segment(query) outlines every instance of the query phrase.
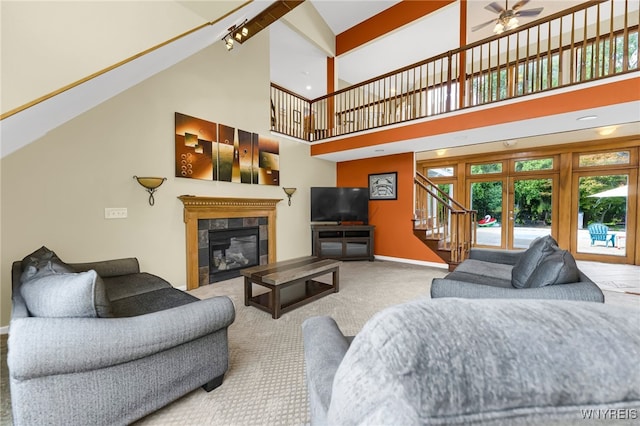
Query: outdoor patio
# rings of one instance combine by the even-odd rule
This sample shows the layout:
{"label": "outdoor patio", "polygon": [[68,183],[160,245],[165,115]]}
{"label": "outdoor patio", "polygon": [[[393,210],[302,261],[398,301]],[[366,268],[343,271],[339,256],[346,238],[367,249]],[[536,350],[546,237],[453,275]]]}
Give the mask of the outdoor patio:
{"label": "outdoor patio", "polygon": [[[591,238],[587,229],[578,229],[578,252],[582,253],[601,254],[605,255],[622,256],[626,254],[626,231],[609,231],[615,235],[616,247],[606,246],[604,241],[596,241],[592,247],[591,242]],[[514,247],[525,249],[537,237],[550,234],[550,227],[516,227],[515,232]],[[502,228],[499,224],[489,227],[478,227],[476,244],[480,246],[500,246]]]}

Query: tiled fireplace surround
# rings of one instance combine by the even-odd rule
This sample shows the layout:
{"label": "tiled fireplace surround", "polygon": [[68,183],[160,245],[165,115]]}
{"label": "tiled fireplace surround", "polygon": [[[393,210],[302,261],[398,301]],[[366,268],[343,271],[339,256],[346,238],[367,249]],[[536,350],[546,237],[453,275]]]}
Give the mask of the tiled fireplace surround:
{"label": "tiled fireplace surround", "polygon": [[[245,217],[241,218],[198,219],[198,259],[199,281],[200,286],[211,284],[210,277],[210,231],[248,229],[259,227],[259,239],[258,243],[259,251],[259,264],[264,264],[268,263],[268,240],[267,223],[268,221],[266,217]],[[240,276],[238,271],[237,276]]]}
{"label": "tiled fireplace surround", "polygon": [[[187,290],[195,289],[200,285],[209,284],[208,264],[202,265],[201,247],[208,246],[208,229],[239,228],[260,226],[260,246],[266,245],[266,253],[261,248],[260,257],[260,264],[276,262],[276,205],[281,199],[226,198],[190,196],[185,195],[178,197],[183,203],[186,240],[187,268]],[[206,271],[206,280],[204,277]]]}

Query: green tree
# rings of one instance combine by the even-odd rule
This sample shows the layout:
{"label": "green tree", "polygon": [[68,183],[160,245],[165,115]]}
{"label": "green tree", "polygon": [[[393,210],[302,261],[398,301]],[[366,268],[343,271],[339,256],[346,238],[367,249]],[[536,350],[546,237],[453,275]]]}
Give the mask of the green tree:
{"label": "green tree", "polygon": [[589,176],[580,178],[579,185],[579,205],[580,211],[584,213],[584,222],[585,226],[592,223],[601,223],[612,225],[626,222],[627,201],[627,197],[588,197],[592,195],[627,184],[627,175],[611,175],[609,176]]}

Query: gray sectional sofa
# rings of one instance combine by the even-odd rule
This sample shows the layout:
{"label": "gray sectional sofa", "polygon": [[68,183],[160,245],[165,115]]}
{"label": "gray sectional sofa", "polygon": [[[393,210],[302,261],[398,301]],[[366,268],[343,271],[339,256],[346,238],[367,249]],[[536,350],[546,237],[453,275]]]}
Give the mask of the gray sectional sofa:
{"label": "gray sectional sofa", "polygon": [[13,305],[8,344],[8,361],[12,410],[14,425],[120,425],[135,421],[201,386],[208,391],[220,385],[228,368],[228,350],[227,329],[235,318],[235,310],[230,298],[222,297],[200,300],[173,287],[159,276],[140,272],[137,259],[133,258],[78,264],[66,264],[45,246],[14,264],[12,271]]}
{"label": "gray sectional sofa", "polygon": [[613,417],[617,424],[638,424],[640,413],[640,340],[638,310],[578,301],[497,299],[487,300],[449,298],[435,299],[424,298],[385,309],[370,319],[353,339],[344,335],[331,317],[311,317],[303,323],[304,355],[312,425],[520,425],[557,425],[610,424]]}
{"label": "gray sectional sofa", "polygon": [[597,285],[579,270],[573,257],[568,251],[559,248],[556,242],[550,235],[534,239],[527,250],[514,251],[474,248],[470,250],[469,257],[443,278],[432,279],[431,297],[500,298],[559,299],[604,302],[604,295]]}

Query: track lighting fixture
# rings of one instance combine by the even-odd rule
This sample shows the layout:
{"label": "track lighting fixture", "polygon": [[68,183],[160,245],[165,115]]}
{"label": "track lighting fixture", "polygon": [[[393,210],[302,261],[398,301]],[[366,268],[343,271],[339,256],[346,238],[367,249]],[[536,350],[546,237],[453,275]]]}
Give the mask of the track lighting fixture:
{"label": "track lighting fixture", "polygon": [[244,39],[249,35],[249,29],[245,26],[248,21],[246,18],[241,24],[231,26],[228,30],[229,32],[221,39],[225,44],[226,50],[230,51],[233,49],[235,41],[242,43]]}

